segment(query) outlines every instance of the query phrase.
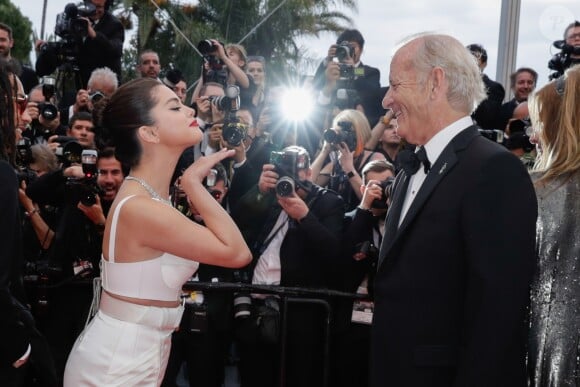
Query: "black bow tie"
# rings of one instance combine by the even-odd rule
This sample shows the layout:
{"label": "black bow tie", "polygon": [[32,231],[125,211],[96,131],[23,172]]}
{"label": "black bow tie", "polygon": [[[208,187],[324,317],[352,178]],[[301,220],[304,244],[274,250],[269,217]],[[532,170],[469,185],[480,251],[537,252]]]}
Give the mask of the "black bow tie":
{"label": "black bow tie", "polygon": [[422,162],[425,173],[427,174],[431,168],[431,164],[428,158],[425,150],[423,146],[420,146],[416,152],[408,150],[401,151],[397,157],[398,161],[400,162],[403,169],[409,177],[410,176],[414,175],[418,170]]}

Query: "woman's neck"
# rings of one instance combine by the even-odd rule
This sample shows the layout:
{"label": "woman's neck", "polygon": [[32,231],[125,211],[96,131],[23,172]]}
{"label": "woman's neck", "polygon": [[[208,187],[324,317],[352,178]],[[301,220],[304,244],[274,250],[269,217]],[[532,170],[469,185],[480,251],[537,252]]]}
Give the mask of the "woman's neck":
{"label": "woman's neck", "polygon": [[154,189],[162,198],[167,199],[169,196],[169,188],[171,183],[171,179],[177,163],[177,158],[173,157],[149,157],[143,156],[139,164],[131,169],[130,175],[142,179]]}

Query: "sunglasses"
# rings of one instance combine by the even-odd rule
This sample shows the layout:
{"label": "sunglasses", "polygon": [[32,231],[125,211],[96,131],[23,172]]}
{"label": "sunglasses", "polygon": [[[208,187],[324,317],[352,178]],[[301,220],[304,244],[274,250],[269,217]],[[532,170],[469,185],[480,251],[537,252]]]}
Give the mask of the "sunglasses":
{"label": "sunglasses", "polygon": [[209,190],[209,192],[214,199],[218,200],[222,197],[223,193],[221,191],[217,190]]}
{"label": "sunglasses", "polygon": [[26,109],[28,102],[28,98],[29,97],[20,95],[13,98],[18,108],[19,115],[22,115]]}

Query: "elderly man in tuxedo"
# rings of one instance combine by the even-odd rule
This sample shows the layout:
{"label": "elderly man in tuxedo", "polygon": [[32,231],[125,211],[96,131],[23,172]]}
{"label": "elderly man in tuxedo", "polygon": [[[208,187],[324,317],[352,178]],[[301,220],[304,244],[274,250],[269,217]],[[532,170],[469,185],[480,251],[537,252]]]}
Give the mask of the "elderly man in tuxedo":
{"label": "elderly man in tuxedo", "polygon": [[410,38],[395,53],[390,66],[390,87],[383,101],[383,107],[392,109],[397,119],[399,136],[418,146],[416,151],[403,154],[403,168],[394,181],[391,206],[387,215],[375,281],[375,307],[371,343],[371,386],[424,387],[476,386],[515,387],[526,385],[525,366],[526,308],[535,255],[534,248],[535,224],[537,214],[536,199],[531,181],[522,163],[505,149],[480,135],[469,114],[486,95],[477,65],[468,50],[456,39],[446,35],[422,34]]}

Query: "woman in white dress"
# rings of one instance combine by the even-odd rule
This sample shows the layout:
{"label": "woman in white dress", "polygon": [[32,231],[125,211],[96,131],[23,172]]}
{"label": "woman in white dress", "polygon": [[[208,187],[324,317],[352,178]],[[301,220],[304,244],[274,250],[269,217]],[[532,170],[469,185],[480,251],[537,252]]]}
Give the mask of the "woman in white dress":
{"label": "woman in white dress", "polygon": [[98,313],[77,340],[68,360],[64,377],[64,386],[159,386],[162,380],[169,354],[172,331],[179,325],[183,310],[179,301],[181,287],[197,268],[198,262],[227,267],[242,267],[249,263],[251,255],[238,229],[229,216],[204,187],[202,181],[214,164],[233,155],[233,151],[224,150],[198,160],[183,173],[181,185],[189,199],[205,220],[205,227],[191,221],[169,205],[169,190],[171,177],[179,157],[185,149],[200,142],[202,134],[190,108],[182,104],[173,91],[154,79],[138,79],[121,86],[108,102],[102,113],[102,125],[110,134],[116,148],[116,158],[132,168],[113,203],[105,228],[101,274],[103,289]]}

